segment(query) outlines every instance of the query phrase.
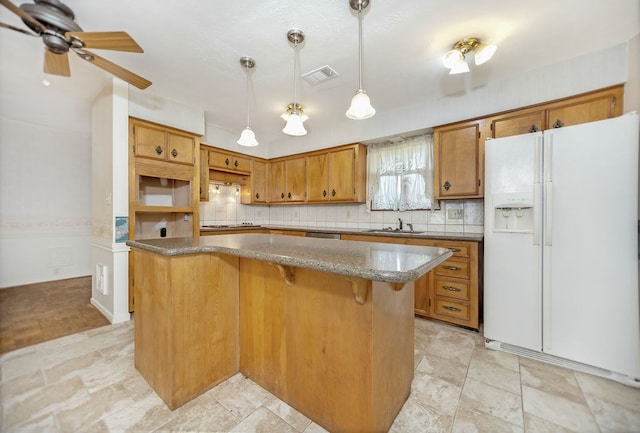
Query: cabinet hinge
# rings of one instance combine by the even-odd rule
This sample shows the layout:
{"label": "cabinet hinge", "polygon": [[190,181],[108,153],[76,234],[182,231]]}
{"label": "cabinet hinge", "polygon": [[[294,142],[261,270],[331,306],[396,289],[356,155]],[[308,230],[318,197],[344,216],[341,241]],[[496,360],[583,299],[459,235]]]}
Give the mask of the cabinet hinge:
{"label": "cabinet hinge", "polygon": [[481,184],[481,180],[479,179],[478,179],[478,186],[479,188]]}
{"label": "cabinet hinge", "polygon": [[617,99],[614,95],[612,102],[612,103],[615,108],[617,101]]}
{"label": "cabinet hinge", "polygon": [[490,126],[490,128],[493,132],[494,128],[494,123],[491,123]]}
{"label": "cabinet hinge", "polygon": [[481,135],[480,131],[478,131],[478,139],[480,139]]}

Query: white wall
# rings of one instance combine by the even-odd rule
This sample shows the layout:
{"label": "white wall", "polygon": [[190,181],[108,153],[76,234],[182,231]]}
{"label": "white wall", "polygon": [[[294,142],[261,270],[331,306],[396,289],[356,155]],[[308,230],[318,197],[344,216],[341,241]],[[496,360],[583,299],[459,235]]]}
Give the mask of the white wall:
{"label": "white wall", "polygon": [[87,275],[91,274],[89,246],[90,231],[91,161],[90,145],[91,135],[90,102],[68,98],[53,88],[45,87],[37,83],[27,92],[24,87],[3,86],[0,99],[0,287],[4,287]]}
{"label": "white wall", "polygon": [[[97,308],[114,324],[130,319],[128,304],[128,256],[129,248],[122,242],[116,242],[115,217],[128,217],[128,85],[115,77],[100,93],[94,100],[92,108],[92,136],[91,151],[92,155],[91,180],[92,198],[91,202],[92,218],[91,257],[92,287],[91,303]],[[98,266],[104,267],[104,275],[103,284],[98,288],[96,275]]]}

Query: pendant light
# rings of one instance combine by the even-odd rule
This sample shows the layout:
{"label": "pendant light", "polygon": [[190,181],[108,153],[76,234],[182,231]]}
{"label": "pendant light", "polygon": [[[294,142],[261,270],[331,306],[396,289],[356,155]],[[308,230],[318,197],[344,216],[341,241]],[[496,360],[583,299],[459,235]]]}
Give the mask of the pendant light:
{"label": "pendant light", "polygon": [[297,81],[298,77],[297,66],[297,45],[304,41],[304,33],[298,29],[292,29],[287,32],[287,37],[294,47],[294,82],[293,102],[287,106],[292,108],[286,119],[286,124],[282,131],[287,135],[296,136],[303,136],[308,133],[304,127],[303,122],[309,117],[305,116],[303,117],[301,105],[297,103],[296,99],[297,95]]}
{"label": "pendant light", "polygon": [[249,94],[250,85],[249,78],[249,70],[255,66],[255,60],[250,57],[240,57],[240,64],[245,68],[247,77],[246,91],[247,107],[247,124],[246,128],[242,131],[241,135],[237,143],[242,146],[253,147],[259,144],[256,139],[254,133],[251,129],[249,125],[250,116],[249,103],[250,99]]}
{"label": "pendant light", "polygon": [[369,4],[370,0],[350,0],[350,4],[351,8],[358,11],[359,31],[359,87],[352,99],[351,104],[345,115],[351,119],[360,120],[372,117],[376,111],[372,106],[368,96],[363,88],[362,81],[362,10],[366,8]]}

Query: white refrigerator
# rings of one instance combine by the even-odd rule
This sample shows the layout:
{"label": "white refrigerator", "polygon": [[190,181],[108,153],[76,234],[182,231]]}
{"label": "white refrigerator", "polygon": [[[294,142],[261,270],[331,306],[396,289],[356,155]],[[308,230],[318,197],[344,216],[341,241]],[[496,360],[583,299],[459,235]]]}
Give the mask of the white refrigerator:
{"label": "white refrigerator", "polygon": [[638,281],[638,171],[639,127],[638,114],[634,112],[616,118],[523,135],[487,140],[485,145],[484,332],[486,347],[506,351],[588,371],[637,386],[640,378],[640,305]]}

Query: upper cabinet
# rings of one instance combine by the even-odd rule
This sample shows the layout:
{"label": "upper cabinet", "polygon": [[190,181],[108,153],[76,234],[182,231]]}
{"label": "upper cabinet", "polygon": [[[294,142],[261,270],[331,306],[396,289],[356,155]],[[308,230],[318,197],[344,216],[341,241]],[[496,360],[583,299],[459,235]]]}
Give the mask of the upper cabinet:
{"label": "upper cabinet", "polygon": [[475,120],[434,128],[434,165],[435,193],[437,199],[458,198],[478,198],[483,196],[483,187],[482,183],[484,170],[483,149],[485,134],[485,120]]}
{"label": "upper cabinet", "polygon": [[366,166],[366,147],[361,144],[355,144],[320,152],[307,154],[307,202],[364,202],[365,198]]}
{"label": "upper cabinet", "polygon": [[489,118],[491,132],[490,137],[497,138],[540,131],[610,118],[621,115],[623,106],[623,86],[617,86],[578,96],[518,110],[493,116]]}
{"label": "upper cabinet", "polygon": [[268,162],[268,198],[269,203],[304,202],[306,197],[305,183],[306,173],[305,157],[299,155],[282,159],[272,160]]}
{"label": "upper cabinet", "polygon": [[133,134],[134,156],[179,163],[189,164],[193,165],[196,159],[195,156],[198,149],[197,140],[192,134],[168,128],[147,122],[137,121],[132,126],[135,130]]}
{"label": "upper cabinet", "polygon": [[262,204],[266,204],[268,196],[267,189],[267,162],[263,160],[253,159],[252,162],[252,167],[250,181],[250,188],[243,188],[242,203],[247,204],[251,203]]}
{"label": "upper cabinet", "polygon": [[232,172],[247,173],[251,173],[251,158],[233,153],[219,150],[209,150],[209,168],[212,169]]}
{"label": "upper cabinet", "polygon": [[434,128],[434,178],[436,199],[482,198],[484,194],[484,143],[487,138],[498,138],[546,130],[615,117],[623,114],[623,86],[620,85],[572,97],[481,118],[440,126]]}

